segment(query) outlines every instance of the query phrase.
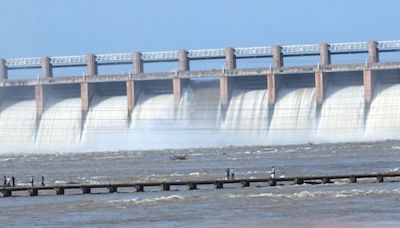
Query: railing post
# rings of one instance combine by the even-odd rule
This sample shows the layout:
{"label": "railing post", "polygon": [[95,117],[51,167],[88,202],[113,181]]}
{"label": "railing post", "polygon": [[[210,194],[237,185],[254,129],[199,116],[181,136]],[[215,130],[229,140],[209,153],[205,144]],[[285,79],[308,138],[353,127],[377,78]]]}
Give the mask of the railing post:
{"label": "railing post", "polygon": [[179,71],[184,72],[189,71],[190,69],[190,61],[188,57],[188,52],[185,50],[181,50],[178,52],[179,66]]}
{"label": "railing post", "polygon": [[87,75],[90,77],[94,76],[98,74],[98,68],[96,58],[96,56],[92,54],[88,54],[86,57],[87,71]]}
{"label": "railing post", "polygon": [[278,45],[274,45],[273,47],[272,45],[272,49],[273,67],[275,68],[279,68],[283,66],[283,60],[282,47]]}
{"label": "railing post", "polygon": [[132,55],[133,68],[132,71],[135,74],[140,74],[144,72],[142,56],[143,55],[139,52],[133,52]]}
{"label": "railing post", "polygon": [[368,41],[367,48],[368,46],[368,63],[378,63],[379,61],[379,56],[378,45],[376,41]]}
{"label": "railing post", "polygon": [[4,59],[0,59],[0,81],[2,81],[8,79],[8,70],[6,65],[6,61]]}
{"label": "railing post", "polygon": [[52,66],[50,62],[50,58],[46,56],[47,57],[42,57],[41,60],[42,77],[42,78],[47,79],[52,77],[53,75],[53,73]]}
{"label": "railing post", "polygon": [[329,49],[330,47],[330,45],[326,43],[321,43],[319,47],[320,49],[320,64],[323,65],[327,65],[331,64],[331,54]]}
{"label": "railing post", "polygon": [[229,47],[224,49],[225,57],[225,69],[227,70],[231,70],[236,69],[236,59],[235,50],[233,48]]}

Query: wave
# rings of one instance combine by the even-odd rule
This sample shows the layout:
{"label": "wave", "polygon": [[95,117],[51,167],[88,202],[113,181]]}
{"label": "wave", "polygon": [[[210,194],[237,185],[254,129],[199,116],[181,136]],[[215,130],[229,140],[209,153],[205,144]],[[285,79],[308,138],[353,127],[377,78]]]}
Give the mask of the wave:
{"label": "wave", "polygon": [[295,200],[312,199],[319,200],[323,199],[342,198],[358,196],[372,196],[396,194],[400,194],[400,189],[384,190],[363,190],[351,189],[353,190],[331,191],[319,191],[315,192],[305,191],[287,194],[279,193],[269,193],[247,194],[226,194],[230,198],[266,198],[286,200]]}
{"label": "wave", "polygon": [[141,198],[137,197],[128,199],[112,200],[108,201],[107,202],[113,205],[122,205],[120,204],[127,205],[137,205],[144,204],[148,205],[166,202],[184,200],[185,198],[181,196],[177,195],[171,195],[169,196],[164,196],[153,198]]}

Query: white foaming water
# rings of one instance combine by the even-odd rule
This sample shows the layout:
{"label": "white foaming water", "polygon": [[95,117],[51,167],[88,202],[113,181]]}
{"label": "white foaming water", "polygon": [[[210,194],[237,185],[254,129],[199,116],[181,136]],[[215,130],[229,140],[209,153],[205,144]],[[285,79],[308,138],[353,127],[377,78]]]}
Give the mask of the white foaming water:
{"label": "white foaming water", "polygon": [[314,135],[314,131],[316,123],[316,113],[315,88],[286,88],[282,87],[278,96],[279,98],[275,105],[274,112],[269,131],[269,138],[273,141],[282,141],[282,137],[286,138],[287,134],[291,134],[290,141],[293,143],[296,139],[300,142],[305,139],[310,140]]}
{"label": "white foaming water", "polygon": [[101,96],[95,95],[91,102],[91,107],[88,112],[83,131],[81,142],[86,148],[94,150],[119,149],[124,147],[121,143],[128,141],[124,135],[127,130],[127,100],[126,96]]}
{"label": "white foaming water", "polygon": [[168,148],[171,144],[171,140],[174,140],[175,135],[174,128],[174,102],[172,94],[152,94],[140,93],[139,100],[132,113],[132,120],[129,129],[128,134],[124,137],[125,143],[135,148],[148,148],[150,144],[152,148]]}
{"label": "white foaming water", "polygon": [[0,107],[1,108],[0,119],[0,145],[1,151],[14,152],[18,152],[30,150],[33,146],[36,124],[36,105],[35,100],[11,100],[6,99],[2,103]]}
{"label": "white foaming water", "polygon": [[321,109],[320,119],[317,131],[317,138],[324,140],[337,140],[341,141],[344,140],[349,141],[349,139],[355,140],[362,137],[363,133],[364,117],[364,97],[363,86],[338,86],[330,85],[327,90],[325,99]]}
{"label": "white foaming water", "polygon": [[80,98],[57,97],[49,96],[45,106],[46,108],[36,130],[36,120],[35,101],[29,96],[7,99],[2,102],[0,116],[0,146],[2,151],[30,151],[34,148],[39,151],[48,151],[55,150],[63,152],[76,146],[88,150],[151,149],[193,147],[210,147],[215,146],[290,143],[302,143],[306,141],[331,141],[331,142],[372,139],[398,139],[396,132],[400,127],[400,98],[400,85],[377,84],[373,101],[364,126],[364,97],[363,86],[329,85],[320,114],[320,120],[316,119],[315,88],[297,88],[281,86],[271,122],[268,124],[268,111],[267,90],[233,88],[229,105],[224,120],[219,99],[219,85],[217,80],[194,80],[183,88],[181,102],[175,110],[173,94],[148,94],[142,91],[129,121],[128,117],[126,96],[102,96],[97,94],[93,97],[83,130],[81,126]]}
{"label": "white foaming water", "polygon": [[[75,98],[64,98],[50,98],[46,103],[46,109],[41,118],[39,127],[36,134],[36,147],[42,150],[61,150],[72,149],[79,146],[81,129],[81,100],[79,97]],[[61,147],[60,145],[65,145]]]}
{"label": "white foaming water", "polygon": [[228,135],[232,134],[230,143],[239,142],[238,139],[250,144],[262,144],[266,142],[266,137],[268,125],[268,111],[267,90],[234,90],[232,93],[225,119],[221,127],[223,133]]}
{"label": "white foaming water", "polygon": [[374,138],[398,138],[398,135],[400,127],[400,85],[393,85],[383,84],[377,83],[376,88],[376,95],[373,100],[371,104],[369,112],[367,118],[365,129],[365,135],[369,137],[374,136]]}

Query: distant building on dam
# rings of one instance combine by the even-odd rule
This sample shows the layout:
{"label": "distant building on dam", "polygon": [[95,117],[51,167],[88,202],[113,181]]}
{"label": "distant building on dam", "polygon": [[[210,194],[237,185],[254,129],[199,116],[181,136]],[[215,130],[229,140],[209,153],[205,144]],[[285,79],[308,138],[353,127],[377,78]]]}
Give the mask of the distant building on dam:
{"label": "distant building on dam", "polygon": [[[237,145],[272,144],[398,139],[400,128],[400,40],[302,45],[277,45],[261,47],[126,53],[8,59],[0,59],[0,151],[54,151],[140,149]],[[172,70],[160,71],[149,70],[153,66],[165,63],[174,66]],[[125,66],[125,72],[102,72],[106,67]],[[73,69],[81,69],[84,73],[73,76]],[[19,72],[28,72],[22,79]]]}

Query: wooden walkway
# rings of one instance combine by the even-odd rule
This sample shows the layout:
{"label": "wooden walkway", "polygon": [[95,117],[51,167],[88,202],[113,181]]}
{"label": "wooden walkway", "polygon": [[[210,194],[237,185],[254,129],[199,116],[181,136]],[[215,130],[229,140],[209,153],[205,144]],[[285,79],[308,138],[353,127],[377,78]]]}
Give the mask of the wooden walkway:
{"label": "wooden walkway", "polygon": [[266,183],[270,186],[275,186],[279,183],[284,184],[284,183],[299,184],[309,183],[320,184],[334,183],[334,180],[341,180],[346,179],[353,183],[357,183],[357,180],[362,179],[372,179],[376,182],[380,183],[384,181],[385,178],[391,178],[400,177],[400,172],[392,173],[357,174],[345,175],[306,176],[277,178],[271,179],[272,178],[238,179],[223,179],[213,180],[179,181],[155,182],[120,183],[104,184],[81,184],[59,185],[35,186],[1,187],[0,191],[3,197],[12,197],[14,192],[26,191],[28,196],[38,196],[41,191],[53,191],[58,195],[64,195],[66,190],[71,189],[78,189],[83,194],[88,194],[92,193],[92,189],[105,189],[107,192],[112,193],[118,192],[118,188],[132,188],[137,192],[143,192],[148,187],[160,187],[160,190],[165,191],[169,191],[172,186],[186,186],[188,190],[194,190],[201,186],[205,185],[212,186],[217,189],[221,189],[228,184],[240,184],[241,187],[250,187],[250,183]]}

